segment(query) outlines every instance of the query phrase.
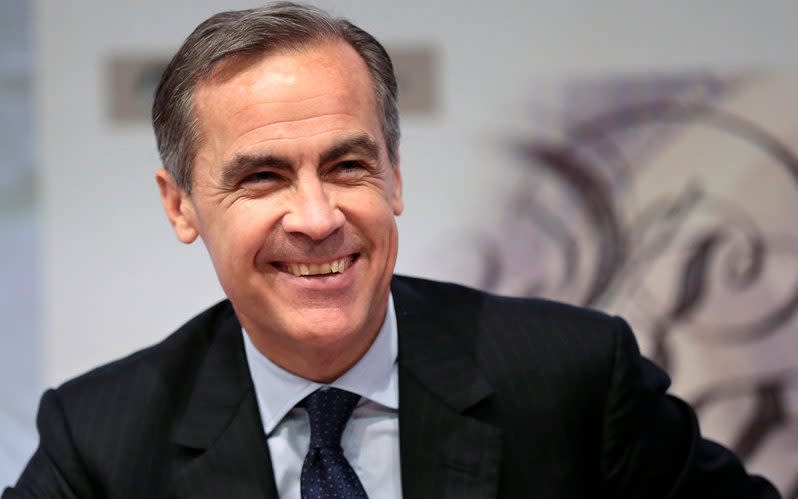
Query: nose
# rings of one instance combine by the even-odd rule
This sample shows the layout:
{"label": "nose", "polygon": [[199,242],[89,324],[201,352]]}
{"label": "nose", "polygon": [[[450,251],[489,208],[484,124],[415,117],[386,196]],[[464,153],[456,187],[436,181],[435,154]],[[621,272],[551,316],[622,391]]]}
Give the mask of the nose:
{"label": "nose", "polygon": [[324,239],[333,233],[345,223],[345,217],[341,210],[337,207],[326,191],[324,185],[318,178],[302,180],[297,185],[290,209],[282,218],[282,226],[286,232],[303,234],[314,240],[320,240]]}

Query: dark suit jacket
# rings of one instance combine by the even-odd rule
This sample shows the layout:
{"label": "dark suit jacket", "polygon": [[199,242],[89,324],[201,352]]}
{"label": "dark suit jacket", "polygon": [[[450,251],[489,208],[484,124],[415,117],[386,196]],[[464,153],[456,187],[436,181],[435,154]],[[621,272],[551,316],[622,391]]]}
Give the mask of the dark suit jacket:
{"label": "dark suit jacket", "polygon": [[[399,328],[399,418],[402,485],[405,498],[719,498],[775,498],[779,495],[766,480],[748,475],[732,453],[701,438],[693,411],[684,403],[663,393],[670,382],[664,373],[641,357],[626,323],[592,311],[543,301],[497,297],[454,285],[397,277],[392,284]],[[2,497],[154,498],[161,497],[212,498],[276,497],[270,459],[243,350],[239,324],[229,303],[224,301],[196,317],[158,345],[88,373],[44,394],[37,419],[41,443],[14,489],[7,489]]]}

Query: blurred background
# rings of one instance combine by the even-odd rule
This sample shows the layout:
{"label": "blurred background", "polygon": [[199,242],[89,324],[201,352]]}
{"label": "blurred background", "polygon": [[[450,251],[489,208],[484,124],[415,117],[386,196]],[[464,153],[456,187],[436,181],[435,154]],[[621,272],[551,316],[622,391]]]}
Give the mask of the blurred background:
{"label": "blurred background", "polygon": [[[752,471],[768,476],[789,499],[798,499],[798,131],[796,59],[798,4],[786,1],[708,0],[692,2],[570,1],[329,1],[314,3],[351,20],[379,38],[393,55],[399,76],[402,131],[401,159],[406,209],[399,221],[401,238],[398,272],[460,282],[507,294],[549,297],[596,307],[628,318],[643,350],[672,374],[674,392],[695,404],[706,435],[736,449]],[[97,365],[156,342],[222,295],[202,245],[179,245],[161,211],[153,175],[159,164],[148,116],[151,92],[163,65],[197,23],[221,10],[253,7],[251,3],[215,0],[2,1],[0,5],[0,307],[0,487],[14,481],[36,444],[34,413],[41,392]]]}

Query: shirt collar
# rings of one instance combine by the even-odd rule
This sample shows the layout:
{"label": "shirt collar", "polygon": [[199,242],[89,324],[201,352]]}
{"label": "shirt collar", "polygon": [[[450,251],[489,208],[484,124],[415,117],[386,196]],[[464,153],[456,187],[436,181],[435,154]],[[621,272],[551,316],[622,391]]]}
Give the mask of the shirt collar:
{"label": "shirt collar", "polygon": [[340,377],[328,385],[317,383],[295,375],[278,366],[265,356],[255,347],[246,331],[242,327],[242,332],[247,361],[255,389],[258,404],[265,431],[267,435],[275,428],[289,411],[308,395],[322,386],[331,386],[347,390],[379,404],[394,410],[398,409],[398,374],[396,361],[398,353],[398,339],[396,318],[392,296],[389,294],[387,309],[383,323],[377,336],[371,346],[359,361]]}

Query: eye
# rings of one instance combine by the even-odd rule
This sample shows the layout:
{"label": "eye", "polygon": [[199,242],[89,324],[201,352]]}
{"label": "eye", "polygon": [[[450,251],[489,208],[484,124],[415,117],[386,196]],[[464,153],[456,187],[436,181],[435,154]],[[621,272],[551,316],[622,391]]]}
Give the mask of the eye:
{"label": "eye", "polygon": [[349,160],[345,161],[341,161],[334,166],[333,170],[346,173],[351,172],[361,171],[365,169],[366,165],[359,161],[355,160]]}
{"label": "eye", "polygon": [[330,179],[345,182],[356,182],[368,176],[373,170],[372,166],[368,163],[362,160],[344,160],[336,163],[329,169],[327,174]]}
{"label": "eye", "polygon": [[269,182],[273,182],[279,180],[280,176],[276,173],[272,171],[260,171],[249,174],[242,179],[242,184],[253,184]]}

